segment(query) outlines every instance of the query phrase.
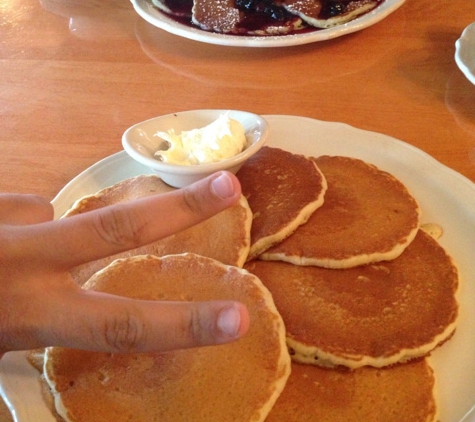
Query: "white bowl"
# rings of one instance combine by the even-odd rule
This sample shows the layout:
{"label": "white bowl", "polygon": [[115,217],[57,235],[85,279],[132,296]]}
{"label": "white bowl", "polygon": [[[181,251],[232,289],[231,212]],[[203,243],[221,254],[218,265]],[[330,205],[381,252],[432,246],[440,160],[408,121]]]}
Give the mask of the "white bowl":
{"label": "white bowl", "polygon": [[459,68],[464,74],[468,80],[475,84],[475,22],[466,27],[462,33],[460,38],[456,41],[455,45],[456,49],[455,54],[455,60]]}
{"label": "white bowl", "polygon": [[[146,166],[159,176],[165,183],[178,188],[186,186],[220,170],[225,170],[236,173],[248,158],[255,154],[266,142],[269,128],[266,121],[258,115],[244,111],[207,109],[209,110],[194,110],[184,111],[157,117],[136,124],[125,131],[122,137],[122,144],[124,149],[133,159]],[[209,124],[227,112],[229,117],[238,121],[243,125],[248,144],[244,151],[231,158],[210,164],[190,165],[181,165],[165,163],[154,157],[154,153],[163,147],[163,140],[154,135],[158,132],[168,132],[171,128],[177,133],[193,129],[201,128]]]}

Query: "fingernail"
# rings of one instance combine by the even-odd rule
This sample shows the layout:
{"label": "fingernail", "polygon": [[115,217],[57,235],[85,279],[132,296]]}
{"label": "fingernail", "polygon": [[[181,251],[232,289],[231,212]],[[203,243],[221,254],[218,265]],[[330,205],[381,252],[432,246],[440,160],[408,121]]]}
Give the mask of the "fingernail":
{"label": "fingernail", "polygon": [[228,173],[223,172],[217,177],[212,181],[211,185],[213,190],[216,195],[222,198],[226,198],[234,196],[235,192],[234,186],[232,181]]}
{"label": "fingernail", "polygon": [[236,306],[232,306],[222,310],[219,314],[217,324],[218,328],[225,334],[231,337],[235,337],[238,335],[241,321],[241,316],[239,311]]}

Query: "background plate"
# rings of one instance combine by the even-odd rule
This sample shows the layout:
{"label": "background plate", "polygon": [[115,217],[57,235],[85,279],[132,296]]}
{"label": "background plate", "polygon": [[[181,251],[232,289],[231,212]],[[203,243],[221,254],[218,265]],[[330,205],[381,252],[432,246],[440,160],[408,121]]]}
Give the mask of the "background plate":
{"label": "background plate", "polygon": [[221,34],[209,32],[182,24],[175,21],[152,5],[150,0],[131,0],[134,8],[139,15],[151,24],[168,32],[182,37],[206,43],[230,46],[253,47],[276,47],[300,45],[335,38],[343,35],[361,30],[375,24],[383,19],[402,5],[406,0],[386,0],[376,8],[368,13],[361,16],[354,20],[342,25],[327,29],[317,30],[312,32],[300,34],[262,37],[256,36],[240,36]]}
{"label": "background plate", "polygon": [[[459,292],[460,318],[457,330],[453,338],[432,354],[430,361],[436,376],[436,390],[440,413],[439,417],[442,422],[475,422],[475,411],[471,412],[475,405],[475,262],[473,256],[475,249],[475,184],[415,147],[385,135],[354,128],[345,124],[319,121],[307,118],[290,116],[264,116],[270,125],[268,145],[307,155],[343,155],[363,159],[391,173],[402,181],[419,201],[422,211],[422,223],[432,222],[440,225],[445,230],[440,242],[452,256],[460,270],[461,284]],[[41,396],[36,372],[28,365],[22,352],[7,353],[0,363],[0,392],[13,412],[16,422],[55,422],[45,405]],[[150,172],[129,158],[125,152],[119,152],[99,162],[83,172],[65,186],[53,201],[57,217],[64,213],[76,199],[129,177]]]}
{"label": "background plate", "polygon": [[475,22],[465,28],[460,37],[456,42],[455,60],[459,68],[472,83],[475,84]]}

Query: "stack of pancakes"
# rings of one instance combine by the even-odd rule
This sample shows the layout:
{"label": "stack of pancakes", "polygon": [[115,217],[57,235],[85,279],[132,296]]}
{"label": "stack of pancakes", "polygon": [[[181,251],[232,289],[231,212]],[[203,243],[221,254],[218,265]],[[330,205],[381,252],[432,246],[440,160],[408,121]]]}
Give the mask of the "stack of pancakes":
{"label": "stack of pancakes", "polygon": [[[220,33],[247,35],[274,35],[287,34],[307,26],[321,29],[328,28],[344,24],[376,8],[383,0],[347,0],[338,2],[330,0],[252,0],[245,2],[239,2],[235,0],[151,0],[152,4],[162,11],[178,18],[191,18],[192,23],[204,30]],[[252,14],[268,16],[272,16],[275,22],[269,19],[269,24],[256,28],[253,24],[249,29],[246,25],[247,20],[252,20]]]}
{"label": "stack of pancakes", "polygon": [[419,228],[419,206],[401,182],[392,176],[362,161],[345,157],[322,157],[313,159],[325,176],[328,184],[324,205],[312,214],[308,221],[287,238],[263,252],[258,259],[247,263],[245,268],[259,277],[270,290],[286,324],[288,343],[295,361],[326,366],[343,365],[354,369],[366,365],[381,367],[425,356],[454,333],[457,314],[456,292],[458,280],[457,271],[451,259],[437,241]]}
{"label": "stack of pancakes", "polygon": [[[249,259],[244,268],[258,276],[271,293],[286,326],[287,343],[293,361],[292,372],[286,387],[267,420],[318,421],[435,421],[434,375],[425,357],[454,333],[458,312],[458,305],[455,297],[458,284],[458,272],[451,258],[435,239],[420,228],[420,210],[416,200],[398,179],[370,164],[354,158],[322,156],[308,159],[314,162],[326,179],[327,188],[324,194],[324,203],[309,216],[307,221],[278,243],[268,244],[255,259]],[[251,209],[266,221],[266,206],[253,209],[254,179],[245,177],[241,181]],[[267,185],[285,188],[282,197],[292,198],[292,188],[280,184],[290,170],[283,165],[274,182],[267,180]],[[265,147],[259,157],[261,169],[267,168],[265,161],[274,162],[280,153],[277,149]],[[259,220],[254,219],[252,231],[259,231]],[[252,161],[242,168],[241,172],[248,173],[247,165],[254,166]],[[286,213],[287,206],[282,205],[281,213]]]}
{"label": "stack of pancakes", "polygon": [[[424,422],[435,421],[434,375],[426,357],[454,333],[458,312],[456,293],[459,277],[453,261],[433,237],[420,228],[420,206],[404,185],[393,176],[361,160],[345,157],[308,157],[265,146],[238,172],[244,194],[239,204],[198,225],[154,244],[74,269],[73,277],[85,288],[148,300],[188,300],[237,299],[247,304],[251,314],[251,330],[245,338],[231,344],[187,351],[136,355],[108,355],[48,347],[40,368],[55,402],[54,411],[67,421],[130,420],[285,421]],[[155,176],[141,176],[125,181],[76,202],[66,217],[110,204],[173,190]]]}

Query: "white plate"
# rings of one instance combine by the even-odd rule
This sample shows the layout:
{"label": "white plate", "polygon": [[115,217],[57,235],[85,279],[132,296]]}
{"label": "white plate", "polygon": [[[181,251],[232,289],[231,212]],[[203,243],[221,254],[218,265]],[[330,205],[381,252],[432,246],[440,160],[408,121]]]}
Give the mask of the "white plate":
{"label": "white plate", "polygon": [[[286,116],[264,116],[270,125],[269,145],[308,155],[346,155],[366,160],[391,173],[407,185],[421,205],[423,222],[435,222],[442,226],[444,233],[440,241],[453,257],[459,267],[462,281],[459,296],[461,314],[457,330],[453,338],[434,352],[430,360],[435,372],[441,422],[475,421],[475,410],[469,414],[475,405],[475,263],[473,256],[475,249],[475,184],[416,148],[403,142],[385,135],[361,130],[339,123],[324,122],[302,117]],[[0,390],[10,407],[15,409],[15,421],[20,422],[54,422],[41,397],[36,372],[26,363],[23,352],[8,353],[0,362]],[[58,195],[53,201],[57,216],[63,214],[77,198],[127,178],[149,171],[128,157],[124,151],[100,161],[73,179]]]}
{"label": "white plate", "polygon": [[472,83],[475,84],[475,22],[465,28],[460,37],[456,42],[455,60],[459,68]]}
{"label": "white plate", "polygon": [[179,23],[174,20],[153,6],[150,0],[131,0],[134,8],[139,15],[151,24],[166,31],[179,36],[206,43],[229,46],[252,47],[276,47],[300,45],[330,39],[361,30],[375,24],[383,19],[402,5],[406,0],[386,0],[376,8],[368,13],[361,16],[354,20],[342,25],[327,29],[318,30],[311,32],[299,34],[262,37],[256,36],[243,36],[229,35],[209,32]]}

